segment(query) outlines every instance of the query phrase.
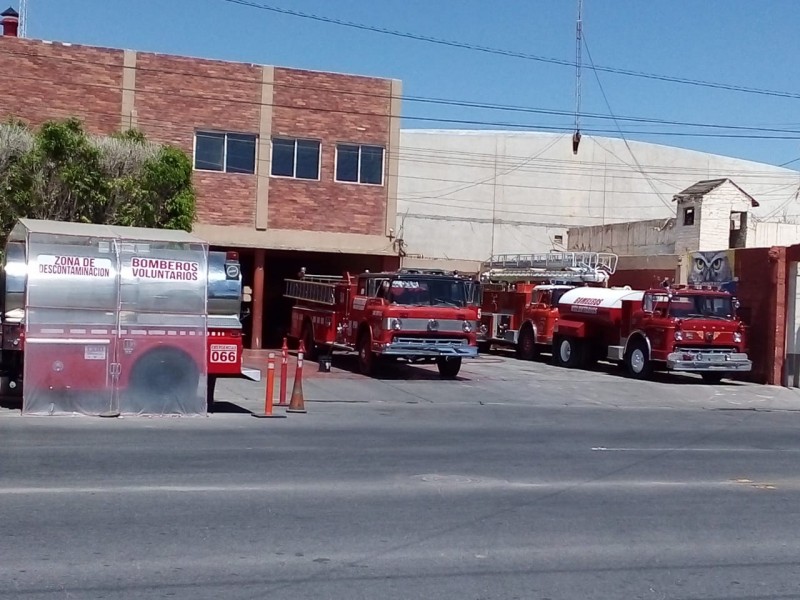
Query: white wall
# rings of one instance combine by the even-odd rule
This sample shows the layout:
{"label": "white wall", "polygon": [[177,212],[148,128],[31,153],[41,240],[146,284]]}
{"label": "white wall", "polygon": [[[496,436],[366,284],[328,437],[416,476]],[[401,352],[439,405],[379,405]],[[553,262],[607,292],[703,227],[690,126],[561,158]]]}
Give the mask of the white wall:
{"label": "white wall", "polygon": [[568,250],[605,251],[610,251],[620,255],[633,255],[637,254],[648,255],[667,253],[673,253],[675,245],[675,219],[657,219],[651,220],[612,224],[612,225],[571,228],[568,233]]}
{"label": "white wall", "polygon": [[[405,251],[412,257],[483,261],[492,254],[539,252],[566,248],[568,228],[649,219],[665,219],[676,216],[672,195],[703,179],[729,177],[760,202],[755,215],[766,215],[783,206],[792,216],[800,213],[797,203],[786,203],[800,183],[800,172],[747,161],[652,144],[630,142],[636,162],[621,139],[583,137],[577,157],[572,153],[571,136],[547,133],[429,130],[405,130],[401,131],[398,197],[398,232],[406,242]],[[562,236],[562,245],[555,243],[556,236]]]}

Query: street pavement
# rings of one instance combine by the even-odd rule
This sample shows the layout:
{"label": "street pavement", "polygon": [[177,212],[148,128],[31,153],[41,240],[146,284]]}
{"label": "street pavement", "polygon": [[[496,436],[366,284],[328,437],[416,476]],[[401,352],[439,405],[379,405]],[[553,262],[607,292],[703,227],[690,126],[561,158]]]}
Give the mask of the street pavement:
{"label": "street pavement", "polygon": [[729,383],[708,387],[692,377],[663,376],[649,382],[631,381],[609,367],[595,372],[572,371],[495,354],[467,364],[459,381],[441,381],[431,368],[396,368],[377,380],[355,376],[352,358],[340,357],[331,373],[308,373],[304,383],[307,413],[274,420],[253,419],[247,412],[263,409],[264,385],[236,380],[219,384],[217,410],[208,417],[103,419],[58,417],[22,417],[13,409],[0,410],[0,598],[351,599],[667,599],[800,599],[800,483],[797,466],[800,455],[800,396],[790,389]]}

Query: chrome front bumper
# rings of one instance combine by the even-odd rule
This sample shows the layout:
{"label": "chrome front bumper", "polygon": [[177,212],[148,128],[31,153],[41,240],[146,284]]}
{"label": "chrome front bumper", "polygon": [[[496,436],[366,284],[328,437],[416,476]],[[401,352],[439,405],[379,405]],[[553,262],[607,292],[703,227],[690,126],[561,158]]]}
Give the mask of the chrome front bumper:
{"label": "chrome front bumper", "polygon": [[745,353],[693,352],[673,352],[668,355],[666,363],[668,369],[676,371],[694,371],[698,372],[709,371],[732,372],[748,372],[752,370],[752,362]]}
{"label": "chrome front bumper", "polygon": [[403,338],[398,338],[387,344],[373,344],[373,351],[383,355],[396,356],[437,357],[454,357],[475,358],[479,355],[477,346],[471,346],[467,343],[459,341],[447,340]]}

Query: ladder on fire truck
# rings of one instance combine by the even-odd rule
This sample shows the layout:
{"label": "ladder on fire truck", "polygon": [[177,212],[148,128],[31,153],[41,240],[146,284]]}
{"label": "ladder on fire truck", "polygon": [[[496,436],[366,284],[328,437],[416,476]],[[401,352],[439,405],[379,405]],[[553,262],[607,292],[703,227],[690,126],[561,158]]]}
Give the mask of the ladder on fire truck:
{"label": "ladder on fire truck", "polygon": [[337,284],[345,282],[345,278],[341,276],[309,275],[303,275],[302,279],[286,279],[286,288],[285,297],[312,303],[328,305],[334,305],[336,302],[336,290]]}
{"label": "ladder on fire truck", "polygon": [[535,254],[504,254],[494,256],[483,264],[481,277],[484,281],[494,282],[547,281],[571,283],[606,283],[616,270],[618,255],[610,253],[586,252],[554,252]]}

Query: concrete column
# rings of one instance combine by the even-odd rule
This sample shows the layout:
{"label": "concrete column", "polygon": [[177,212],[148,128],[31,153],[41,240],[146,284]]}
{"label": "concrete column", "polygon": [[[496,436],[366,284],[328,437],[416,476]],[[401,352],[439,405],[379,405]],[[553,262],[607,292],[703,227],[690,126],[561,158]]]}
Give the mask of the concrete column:
{"label": "concrete column", "polygon": [[262,349],[262,342],[264,303],[265,265],[265,249],[256,249],[254,253],[254,266],[253,283],[252,306],[252,318],[251,349]]}
{"label": "concrete column", "polygon": [[269,195],[269,186],[271,167],[271,156],[270,152],[271,144],[274,95],[274,66],[263,66],[262,73],[260,119],[257,174],[256,225],[256,230],[264,230],[268,229]]}
{"label": "concrete column", "polygon": [[121,130],[135,129],[139,126],[135,106],[136,82],[136,75],[137,55],[135,51],[125,50],[123,61],[122,97],[121,116]]}

